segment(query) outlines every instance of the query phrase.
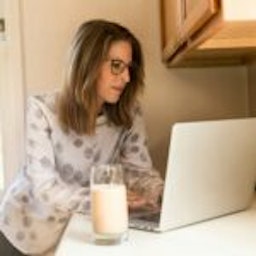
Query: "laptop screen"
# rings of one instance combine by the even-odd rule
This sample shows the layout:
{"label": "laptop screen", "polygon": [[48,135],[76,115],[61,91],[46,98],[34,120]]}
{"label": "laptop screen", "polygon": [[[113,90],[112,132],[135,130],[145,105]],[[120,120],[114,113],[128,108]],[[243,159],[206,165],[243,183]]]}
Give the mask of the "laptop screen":
{"label": "laptop screen", "polygon": [[163,199],[160,222],[161,229],[165,230],[201,221],[244,209],[248,207],[253,196],[256,172],[256,118],[245,118],[241,119],[236,119],[182,123],[178,123],[173,126],[171,133]]}

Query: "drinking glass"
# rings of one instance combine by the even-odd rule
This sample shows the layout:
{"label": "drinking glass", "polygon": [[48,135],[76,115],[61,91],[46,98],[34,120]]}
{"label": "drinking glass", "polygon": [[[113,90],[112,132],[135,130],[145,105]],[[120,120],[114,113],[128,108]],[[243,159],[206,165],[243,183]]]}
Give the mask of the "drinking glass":
{"label": "drinking glass", "polygon": [[105,165],[100,165],[92,167],[91,178],[91,208],[93,232],[93,239],[96,244],[101,244],[105,245],[118,244],[127,239],[128,235],[128,208],[126,187],[124,183],[123,167],[119,164],[107,164]]}

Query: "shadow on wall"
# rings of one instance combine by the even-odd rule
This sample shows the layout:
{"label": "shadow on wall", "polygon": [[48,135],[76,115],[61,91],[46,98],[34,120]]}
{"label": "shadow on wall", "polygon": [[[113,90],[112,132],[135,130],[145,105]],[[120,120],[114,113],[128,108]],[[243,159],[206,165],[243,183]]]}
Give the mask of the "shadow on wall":
{"label": "shadow on wall", "polygon": [[169,146],[171,128],[174,123],[179,122],[205,120],[209,120],[244,117],[248,115],[247,88],[247,72],[246,67],[232,67],[189,69],[162,69],[154,70],[152,66],[147,71],[147,88],[145,91],[146,95],[143,101],[146,122],[150,143],[149,147],[155,167],[164,175],[166,168],[167,158]]}

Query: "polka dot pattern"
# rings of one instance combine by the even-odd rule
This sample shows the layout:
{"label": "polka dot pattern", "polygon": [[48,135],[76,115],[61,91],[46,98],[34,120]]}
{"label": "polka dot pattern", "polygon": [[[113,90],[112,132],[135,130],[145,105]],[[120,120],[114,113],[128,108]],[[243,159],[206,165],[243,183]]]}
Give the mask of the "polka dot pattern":
{"label": "polka dot pattern", "polygon": [[93,154],[93,149],[88,147],[88,148],[85,149],[84,154],[85,158],[88,159],[92,158]]}
{"label": "polka dot pattern", "polygon": [[56,220],[56,218],[55,217],[51,215],[51,216],[48,217],[47,221],[50,222],[55,222]]}
{"label": "polka dot pattern", "polygon": [[24,240],[25,236],[25,233],[22,231],[18,231],[16,234],[16,239],[20,241],[23,240]]}
{"label": "polka dot pattern", "polygon": [[32,130],[37,131],[39,129],[37,125],[34,123],[32,123],[29,125]]}
{"label": "polka dot pattern", "polygon": [[32,240],[36,240],[37,238],[37,237],[36,233],[32,231],[32,232],[29,233],[29,238]]}
{"label": "polka dot pattern", "polygon": [[69,183],[71,183],[73,180],[74,170],[72,165],[67,163],[66,165],[65,163],[61,169],[60,173],[60,177],[65,181]]}
{"label": "polka dot pattern", "polygon": [[142,152],[141,154],[140,152],[140,160],[143,162],[147,162],[148,160],[147,155],[146,154]]}
{"label": "polka dot pattern", "polygon": [[32,148],[34,148],[36,144],[36,142],[32,139],[28,139],[28,145]]}
{"label": "polka dot pattern", "polygon": [[23,226],[26,228],[30,227],[32,224],[32,219],[28,216],[24,216],[22,222],[23,222]]}
{"label": "polka dot pattern", "polygon": [[39,108],[37,111],[36,109],[35,116],[39,119],[41,119],[43,117],[43,113],[42,112]]}
{"label": "polka dot pattern", "polygon": [[40,162],[42,166],[42,167],[47,168],[51,167],[51,162],[49,158],[45,156],[43,156],[41,160],[40,161]]}
{"label": "polka dot pattern", "polygon": [[63,217],[59,219],[58,222],[59,223],[66,223],[67,222],[69,218],[65,217]]}
{"label": "polka dot pattern", "polygon": [[98,163],[100,159],[101,155],[101,151],[99,150],[98,150],[95,155],[93,161],[96,163]]}
{"label": "polka dot pattern", "polygon": [[45,129],[46,135],[47,133],[48,138],[52,138],[51,137],[52,130],[48,127]]}
{"label": "polka dot pattern", "polygon": [[29,203],[29,197],[26,195],[22,195],[21,198],[21,202],[23,202],[25,204]]}
{"label": "polka dot pattern", "polygon": [[73,143],[75,147],[79,148],[83,145],[83,141],[80,139],[76,139]]}
{"label": "polka dot pattern", "polygon": [[4,218],[3,223],[4,221],[4,224],[8,226],[10,222],[10,221],[9,217],[5,215]]}
{"label": "polka dot pattern", "polygon": [[131,141],[131,143],[136,143],[138,140],[139,139],[139,135],[136,133],[132,135],[130,139]]}
{"label": "polka dot pattern", "polygon": [[[146,175],[141,175],[141,171],[133,169],[136,165],[142,170],[150,166],[150,159],[141,127],[142,123],[139,117],[141,113],[139,107],[135,109],[134,113],[136,114],[133,125],[129,130],[120,129],[109,125],[106,121],[99,126],[97,121],[95,135],[79,135],[70,129],[68,133],[63,132],[58,125],[54,109],[56,100],[55,96],[48,97],[46,94],[41,97],[33,98],[28,107],[28,131],[26,163],[27,168],[23,170],[23,175],[20,181],[19,186],[14,193],[9,193],[10,198],[10,202],[14,202],[10,208],[6,208],[6,214],[1,218],[4,224],[16,239],[17,244],[24,246],[32,243],[37,246],[41,247],[40,251],[45,251],[44,246],[48,246],[50,240],[58,241],[58,240],[70,217],[70,212],[74,210],[81,210],[87,213],[90,211],[90,172],[93,165],[108,163],[114,154],[117,160],[123,161],[127,166],[125,175],[128,180],[127,184],[131,186],[136,183],[143,186],[146,182],[139,183],[138,180]],[[118,152],[121,147],[123,152]],[[40,191],[36,190],[40,187]]]}
{"label": "polka dot pattern", "polygon": [[59,142],[58,141],[55,145],[56,152],[58,153],[62,153],[63,152],[63,148],[64,148],[62,144]]}
{"label": "polka dot pattern", "polygon": [[136,146],[132,146],[130,150],[131,150],[132,153],[138,153],[139,151],[139,147],[135,145]]}

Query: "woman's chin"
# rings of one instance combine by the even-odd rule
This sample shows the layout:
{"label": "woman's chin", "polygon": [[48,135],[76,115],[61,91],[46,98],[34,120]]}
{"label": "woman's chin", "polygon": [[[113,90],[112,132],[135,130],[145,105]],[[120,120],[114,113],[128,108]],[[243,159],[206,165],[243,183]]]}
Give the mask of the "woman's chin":
{"label": "woman's chin", "polygon": [[115,104],[119,101],[120,97],[117,97],[113,98],[106,100],[106,103],[111,104]]}

